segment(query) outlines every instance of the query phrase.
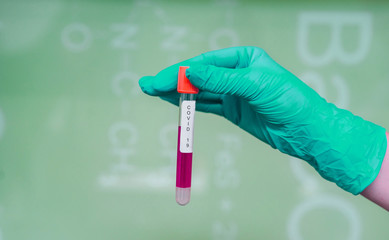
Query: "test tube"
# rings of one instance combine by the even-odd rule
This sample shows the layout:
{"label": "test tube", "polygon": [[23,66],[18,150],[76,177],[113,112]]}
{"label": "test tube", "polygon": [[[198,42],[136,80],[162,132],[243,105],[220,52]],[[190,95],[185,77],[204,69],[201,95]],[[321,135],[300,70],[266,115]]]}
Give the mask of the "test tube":
{"label": "test tube", "polygon": [[179,68],[177,90],[180,94],[179,111],[178,137],[177,152],[176,184],[176,202],[183,206],[189,203],[190,200],[191,188],[192,160],[193,156],[193,132],[196,97],[197,92],[198,94],[198,89],[191,84],[185,74],[185,70],[190,67],[180,66]]}

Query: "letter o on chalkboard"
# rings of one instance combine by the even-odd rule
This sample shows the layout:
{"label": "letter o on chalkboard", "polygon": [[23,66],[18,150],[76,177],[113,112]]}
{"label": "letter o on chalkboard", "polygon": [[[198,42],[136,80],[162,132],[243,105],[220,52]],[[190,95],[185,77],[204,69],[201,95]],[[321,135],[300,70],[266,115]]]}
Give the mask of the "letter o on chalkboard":
{"label": "letter o on chalkboard", "polygon": [[61,37],[62,42],[65,47],[69,50],[75,52],[80,52],[89,48],[92,40],[92,35],[90,29],[85,24],[79,23],[74,23],[65,27],[62,32]]}

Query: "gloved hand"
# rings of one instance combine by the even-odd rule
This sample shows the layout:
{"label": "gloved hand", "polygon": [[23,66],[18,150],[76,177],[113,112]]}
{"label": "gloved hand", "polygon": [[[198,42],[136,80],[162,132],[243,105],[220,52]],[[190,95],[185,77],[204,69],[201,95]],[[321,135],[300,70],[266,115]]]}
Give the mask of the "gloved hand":
{"label": "gloved hand", "polygon": [[149,76],[140,79],[139,84],[142,90],[146,93],[153,96],[159,96],[163,99],[177,105],[179,96],[176,91],[178,66],[190,66],[186,73],[191,83],[200,89],[197,99],[196,109],[201,111],[214,113],[223,116],[254,136],[282,152],[305,160],[317,170],[321,176],[353,194],[358,194],[362,191],[374,180],[378,173],[386,151],[385,129],[354,115],[349,111],[338,108],[321,97],[313,90],[300,80],[269,57],[262,49],[254,47],[235,47],[206,53],[166,68],[153,77]]}

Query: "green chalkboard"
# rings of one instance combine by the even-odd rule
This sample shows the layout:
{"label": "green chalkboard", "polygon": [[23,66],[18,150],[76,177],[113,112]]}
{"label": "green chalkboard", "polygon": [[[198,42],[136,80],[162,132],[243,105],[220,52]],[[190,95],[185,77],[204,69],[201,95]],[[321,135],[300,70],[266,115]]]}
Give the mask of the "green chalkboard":
{"label": "green chalkboard", "polygon": [[171,64],[211,50],[233,46],[250,45],[263,48],[278,62],[295,74],[330,101],[384,127],[389,127],[389,75],[387,71],[389,55],[389,4],[377,1],[324,1],[318,4],[307,1],[241,1],[235,0],[193,1],[20,1],[2,0],[0,4],[0,240],[57,240],[200,239],[223,240],[248,239],[329,240],[345,239],[356,240],[389,239],[389,214],[360,196],[355,197],[323,179],[305,163],[282,154],[220,117],[196,112],[195,129],[192,198],[188,206],[182,207],[175,203],[175,169],[178,111],[177,107],[142,93],[137,82],[141,76],[154,74]]}

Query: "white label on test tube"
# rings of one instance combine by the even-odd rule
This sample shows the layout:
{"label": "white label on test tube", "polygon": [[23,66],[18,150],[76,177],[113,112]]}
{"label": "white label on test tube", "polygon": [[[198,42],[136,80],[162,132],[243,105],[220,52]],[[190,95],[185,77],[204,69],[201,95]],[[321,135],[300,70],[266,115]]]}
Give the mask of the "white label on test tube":
{"label": "white label on test tube", "polygon": [[180,121],[181,125],[180,144],[180,152],[183,153],[192,153],[193,151],[193,133],[194,119],[195,105],[195,101],[183,101],[181,104],[181,117]]}

